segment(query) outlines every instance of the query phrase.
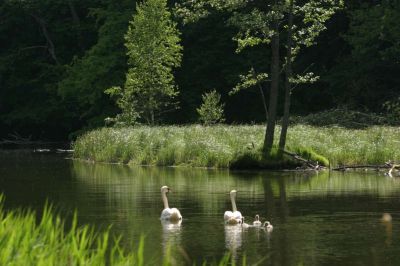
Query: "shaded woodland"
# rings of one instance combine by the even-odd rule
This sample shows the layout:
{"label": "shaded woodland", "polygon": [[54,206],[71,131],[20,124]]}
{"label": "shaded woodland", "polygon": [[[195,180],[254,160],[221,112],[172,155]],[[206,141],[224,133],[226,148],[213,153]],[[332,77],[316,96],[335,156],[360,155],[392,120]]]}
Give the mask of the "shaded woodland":
{"label": "shaded woodland", "polygon": [[[65,140],[76,136],[84,131],[103,126],[105,117],[113,117],[120,112],[112,98],[103,91],[114,86],[123,86],[128,66],[124,38],[130,21],[135,12],[135,1],[89,0],[47,0],[35,1],[3,0],[0,6],[0,138],[7,138],[11,134],[38,139]],[[396,115],[400,110],[400,25],[397,20],[400,15],[400,1],[369,1],[349,0],[326,24],[327,29],[320,34],[314,46],[302,50],[293,65],[294,72],[300,72],[305,68],[321,77],[312,84],[299,85],[292,92],[291,115],[306,115],[336,108],[386,115]],[[177,97],[179,109],[165,114],[157,123],[164,124],[177,124],[194,123],[198,121],[196,110],[201,104],[203,93],[215,90],[221,94],[221,99],[225,106],[225,123],[265,123],[265,113],[258,88],[246,89],[232,95],[228,94],[240,81],[239,75],[247,73],[252,67],[259,72],[269,72],[271,53],[270,46],[262,46],[249,52],[235,53],[237,45],[232,39],[236,31],[234,25],[227,23],[230,13],[222,11],[217,11],[193,23],[184,26],[177,17],[183,51],[181,67],[176,69],[174,76],[180,93]],[[282,77],[278,102],[278,120],[283,114],[284,81]],[[270,84],[266,81],[262,86],[267,98]],[[282,36],[281,53],[285,53],[285,36]],[[172,8],[178,1],[168,1]]]}

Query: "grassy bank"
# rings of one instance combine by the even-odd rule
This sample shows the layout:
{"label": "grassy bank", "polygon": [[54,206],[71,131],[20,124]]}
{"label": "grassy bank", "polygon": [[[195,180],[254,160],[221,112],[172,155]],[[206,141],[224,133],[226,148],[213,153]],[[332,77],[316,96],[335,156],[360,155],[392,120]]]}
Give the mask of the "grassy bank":
{"label": "grassy bank", "polygon": [[[2,198],[0,194],[0,265],[72,265],[122,265],[126,266],[131,265],[147,265],[152,258],[144,258],[144,252],[145,244],[143,238],[140,240],[137,251],[125,252],[117,240],[110,240],[110,235],[107,231],[102,233],[95,233],[93,228],[89,226],[78,227],[76,217],[74,220],[71,227],[67,230],[62,219],[54,213],[51,208],[45,208],[41,219],[37,220],[37,216],[34,212],[18,210],[14,211],[5,211],[2,206]],[[222,258],[220,262],[204,262],[203,265],[234,265],[235,261],[231,261],[231,257],[227,254]],[[174,258],[169,250],[163,260],[162,265],[181,265]]]}
{"label": "grassy bank", "polygon": [[[279,160],[274,155],[270,158],[263,158],[259,152],[262,146],[265,127],[260,125],[248,126],[231,126],[221,125],[209,127],[194,125],[180,127],[176,126],[154,127],[143,126],[131,128],[104,128],[90,132],[82,136],[74,143],[75,157],[87,160],[102,162],[125,163],[148,165],[186,165],[203,167],[240,168],[255,168],[259,167],[272,168],[295,166],[294,162],[289,159]],[[388,160],[400,160],[400,128],[396,127],[375,126],[360,130],[337,127],[317,127],[301,125],[295,125],[290,128],[288,134],[287,149],[327,164],[329,159],[331,165],[346,164],[369,164],[382,163]],[[278,137],[280,128],[277,128],[276,137]]]}

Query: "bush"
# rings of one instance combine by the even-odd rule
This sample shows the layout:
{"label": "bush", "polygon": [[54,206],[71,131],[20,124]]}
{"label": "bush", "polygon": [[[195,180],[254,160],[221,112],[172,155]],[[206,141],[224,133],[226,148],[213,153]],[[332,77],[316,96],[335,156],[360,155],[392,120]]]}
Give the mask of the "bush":
{"label": "bush", "polygon": [[212,92],[206,93],[202,95],[203,102],[201,106],[197,110],[197,111],[199,115],[199,121],[205,125],[209,125],[225,121],[223,112],[224,104],[220,103],[221,95],[214,90]]}

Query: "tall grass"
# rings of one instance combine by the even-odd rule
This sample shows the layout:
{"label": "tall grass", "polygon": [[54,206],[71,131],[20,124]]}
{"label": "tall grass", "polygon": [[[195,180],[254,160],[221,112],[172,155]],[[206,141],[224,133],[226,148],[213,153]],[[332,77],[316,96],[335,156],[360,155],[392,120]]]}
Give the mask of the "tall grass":
{"label": "tall grass", "polygon": [[[145,165],[184,165],[204,167],[216,167],[227,168],[235,166],[241,167],[252,166],[257,167],[261,166],[272,167],[281,164],[275,157],[265,158],[260,155],[264,136],[264,126],[259,125],[249,126],[232,126],[222,125],[207,127],[193,125],[189,126],[175,126],[153,127],[142,126],[127,128],[105,128],[92,131],[78,138],[74,145],[74,157],[98,162],[127,163]],[[329,159],[331,165],[341,164],[382,163],[388,160],[400,160],[400,128],[392,127],[377,126],[360,130],[343,128],[334,126],[328,127],[317,127],[302,125],[296,125],[289,128],[287,144],[287,149],[327,164]],[[292,161],[286,159],[282,165],[294,165]],[[276,137],[278,137],[280,128],[277,128]]]}
{"label": "tall grass", "polygon": [[[3,198],[0,194],[0,265],[35,265],[39,266],[58,265],[118,265],[130,266],[133,265],[148,265],[149,258],[144,257],[144,237],[141,238],[138,246],[137,251],[125,252],[119,243],[119,239],[114,240],[110,240],[110,235],[108,231],[101,233],[95,233],[94,228],[87,225],[78,227],[75,214],[71,228],[67,230],[64,221],[58,216],[53,214],[54,212],[51,207],[45,207],[41,219],[37,222],[37,216],[34,212],[30,211],[15,210],[6,212],[3,207]],[[235,262],[228,253],[218,263],[217,261],[210,263],[205,262],[201,265],[235,265]],[[180,265],[181,263],[174,258],[170,251],[162,260],[162,265],[166,266],[173,265]]]}
{"label": "tall grass", "polygon": [[333,166],[340,165],[369,164],[381,164],[390,160],[400,161],[400,127],[379,126],[375,126],[364,129],[347,129],[335,126],[329,127],[315,127],[302,125],[298,125],[289,129],[289,133],[288,149],[294,149],[298,147],[308,148],[327,158]]}
{"label": "tall grass", "polygon": [[51,207],[46,207],[39,222],[36,221],[36,213],[29,211],[13,211],[5,212],[2,206],[0,206],[0,265],[104,265],[108,264],[113,265],[140,265],[141,257],[140,252],[128,254],[124,253],[118,244],[118,240],[113,246],[109,246],[109,233],[95,234],[92,228],[88,226],[78,227],[76,217],[74,218],[71,229],[65,230],[64,222],[57,216],[53,215]]}

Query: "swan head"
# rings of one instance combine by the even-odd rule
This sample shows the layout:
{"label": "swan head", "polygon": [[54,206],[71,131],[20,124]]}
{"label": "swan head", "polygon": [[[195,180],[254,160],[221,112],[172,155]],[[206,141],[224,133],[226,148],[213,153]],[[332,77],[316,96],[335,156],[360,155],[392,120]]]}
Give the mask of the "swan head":
{"label": "swan head", "polygon": [[162,187],[161,188],[161,193],[167,193],[171,191],[171,190],[168,186],[164,186]]}
{"label": "swan head", "polygon": [[236,196],[237,191],[235,190],[231,190],[230,193],[231,196]]}
{"label": "swan head", "polygon": [[271,226],[270,222],[269,221],[265,221],[263,225],[265,227]]}
{"label": "swan head", "polygon": [[257,215],[259,214],[255,215],[255,220],[258,221],[259,221],[259,215]]}

